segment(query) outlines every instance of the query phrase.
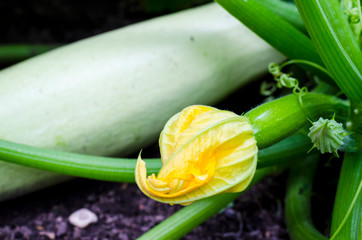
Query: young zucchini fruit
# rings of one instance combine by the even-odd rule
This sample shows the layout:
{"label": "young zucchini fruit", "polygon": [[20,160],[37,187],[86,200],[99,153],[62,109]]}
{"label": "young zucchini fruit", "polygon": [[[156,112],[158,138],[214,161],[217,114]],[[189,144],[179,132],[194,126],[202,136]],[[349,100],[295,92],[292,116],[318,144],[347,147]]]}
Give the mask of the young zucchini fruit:
{"label": "young zucchini fruit", "polygon": [[[272,61],[280,61],[285,58],[274,50],[215,3],[158,18],[106,33],[65,46],[15,65],[0,72],[0,138],[6,140],[44,148],[94,155],[113,155],[117,153],[124,156],[156,140],[161,130],[168,118],[186,106],[193,104],[213,104],[241,86],[265,72],[267,64]],[[63,181],[67,177],[0,162],[0,200],[11,198]]]}

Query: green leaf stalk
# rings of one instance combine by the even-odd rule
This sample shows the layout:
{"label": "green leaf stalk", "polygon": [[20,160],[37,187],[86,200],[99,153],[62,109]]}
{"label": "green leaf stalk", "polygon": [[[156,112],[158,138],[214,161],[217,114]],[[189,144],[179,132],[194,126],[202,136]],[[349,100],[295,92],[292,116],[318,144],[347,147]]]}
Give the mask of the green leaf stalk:
{"label": "green leaf stalk", "polygon": [[295,240],[304,239],[327,240],[327,238],[315,229],[311,218],[310,205],[312,190],[313,180],[318,162],[319,156],[318,154],[314,154],[302,160],[299,164],[295,164],[290,171],[287,188],[285,212],[287,226],[291,239]]}

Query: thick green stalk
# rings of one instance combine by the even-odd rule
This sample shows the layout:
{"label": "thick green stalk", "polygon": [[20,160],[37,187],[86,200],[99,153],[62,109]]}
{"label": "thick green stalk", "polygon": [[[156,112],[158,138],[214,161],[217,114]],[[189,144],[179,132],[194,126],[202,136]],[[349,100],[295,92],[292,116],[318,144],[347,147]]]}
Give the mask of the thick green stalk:
{"label": "thick green stalk", "polygon": [[327,238],[320,233],[313,225],[310,213],[310,199],[312,191],[313,180],[319,157],[318,155],[312,155],[292,168],[289,176],[286,199],[286,222],[291,239],[296,240],[302,240],[306,239],[311,240],[327,240]]}
{"label": "thick green stalk", "polygon": [[[0,159],[12,163],[20,164],[25,166],[73,176],[107,181],[126,182],[134,183],[135,181],[134,171],[136,164],[136,159],[115,158],[85,155],[84,155],[39,148],[0,140]],[[161,163],[160,159],[146,159],[148,174],[157,173],[161,167]]]}
{"label": "thick green stalk", "polygon": [[[140,240],[150,240],[148,239],[157,240],[164,240],[179,239],[212,216],[217,213],[224,208],[231,202],[240,196],[243,192],[241,193],[231,193],[221,194],[197,201],[189,206],[183,208],[161,223],[137,239]],[[263,177],[274,170],[273,168],[266,168],[261,170],[257,170],[254,177],[252,182],[249,187],[256,183]]]}
{"label": "thick green stalk", "polygon": [[354,36],[343,14],[339,1],[333,0],[296,0],[297,7],[311,36],[312,40],[329,72],[333,75],[334,79],[339,87],[348,97],[351,101],[359,103],[359,107],[362,107],[362,57],[360,49]]}
{"label": "thick green stalk", "polygon": [[320,117],[331,118],[335,113],[337,117],[347,117],[349,109],[347,102],[331,96],[317,93],[309,93],[302,97],[301,102],[298,96],[292,94],[261,105],[257,107],[245,114],[249,119],[253,127],[254,133],[258,143],[258,147],[262,149],[275,143],[294,133],[308,123],[308,119],[313,120]]}
{"label": "thick green stalk", "polygon": [[[265,6],[266,4],[264,0],[250,0],[246,1],[234,0],[216,0],[219,4],[251,30],[286,56],[291,59],[299,59],[313,62],[319,65],[324,65],[316,50],[311,40],[302,32],[297,29],[290,23],[275,13]],[[326,74],[314,68],[304,64],[301,64],[300,66],[322,77],[320,78],[329,82],[329,84],[336,86],[333,80]],[[275,7],[280,7],[279,5],[275,4]]]}
{"label": "thick green stalk", "polygon": [[334,205],[331,232],[331,236],[336,240],[352,239],[361,240],[362,238],[362,192],[358,196],[358,191],[361,187],[362,179],[362,152],[358,152],[354,153],[346,153],[343,162],[338,184],[337,192]]}
{"label": "thick green stalk", "polygon": [[40,54],[55,48],[59,46],[55,45],[51,45],[25,44],[10,44],[8,45],[0,45],[0,63],[10,63],[23,60]]}

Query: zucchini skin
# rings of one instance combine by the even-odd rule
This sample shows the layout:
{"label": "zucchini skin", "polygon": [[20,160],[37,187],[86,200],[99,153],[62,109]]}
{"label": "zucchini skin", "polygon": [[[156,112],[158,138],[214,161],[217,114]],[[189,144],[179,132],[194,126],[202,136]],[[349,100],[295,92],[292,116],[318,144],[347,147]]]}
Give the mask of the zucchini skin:
{"label": "zucchini skin", "polygon": [[[156,140],[168,118],[190,104],[213,104],[265,72],[267,64],[272,61],[280,62],[285,58],[242,25],[219,6],[214,3],[204,6],[157,18],[82,40],[19,63],[0,72],[0,138],[6,140],[34,146],[77,153],[97,155],[115,155],[124,156],[145,146]],[[51,185],[69,178],[67,177],[0,162],[0,200],[11,198]]]}

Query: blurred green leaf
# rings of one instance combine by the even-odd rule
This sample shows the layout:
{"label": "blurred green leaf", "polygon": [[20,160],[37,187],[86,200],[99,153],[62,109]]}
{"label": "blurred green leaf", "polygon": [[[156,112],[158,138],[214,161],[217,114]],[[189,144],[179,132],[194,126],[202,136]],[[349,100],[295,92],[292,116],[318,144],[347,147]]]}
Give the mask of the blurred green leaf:
{"label": "blurred green leaf", "polygon": [[[312,42],[308,37],[285,20],[261,4],[259,3],[264,0],[249,0],[245,1],[235,0],[216,0],[221,6],[225,8],[228,12],[239,20],[245,25],[279,51],[291,59],[300,59],[310,61],[320,65],[324,65],[315,48]],[[324,80],[325,80],[330,84],[336,86],[333,80],[324,73],[314,68],[307,65],[301,64],[301,67],[318,75]]]}
{"label": "blurred green leaf", "polygon": [[274,13],[288,22],[303,33],[307,33],[307,31],[304,25],[302,18],[301,18],[297,8],[296,8],[295,4],[292,3],[279,0],[268,0],[266,1],[259,1],[260,4],[267,8]]}

